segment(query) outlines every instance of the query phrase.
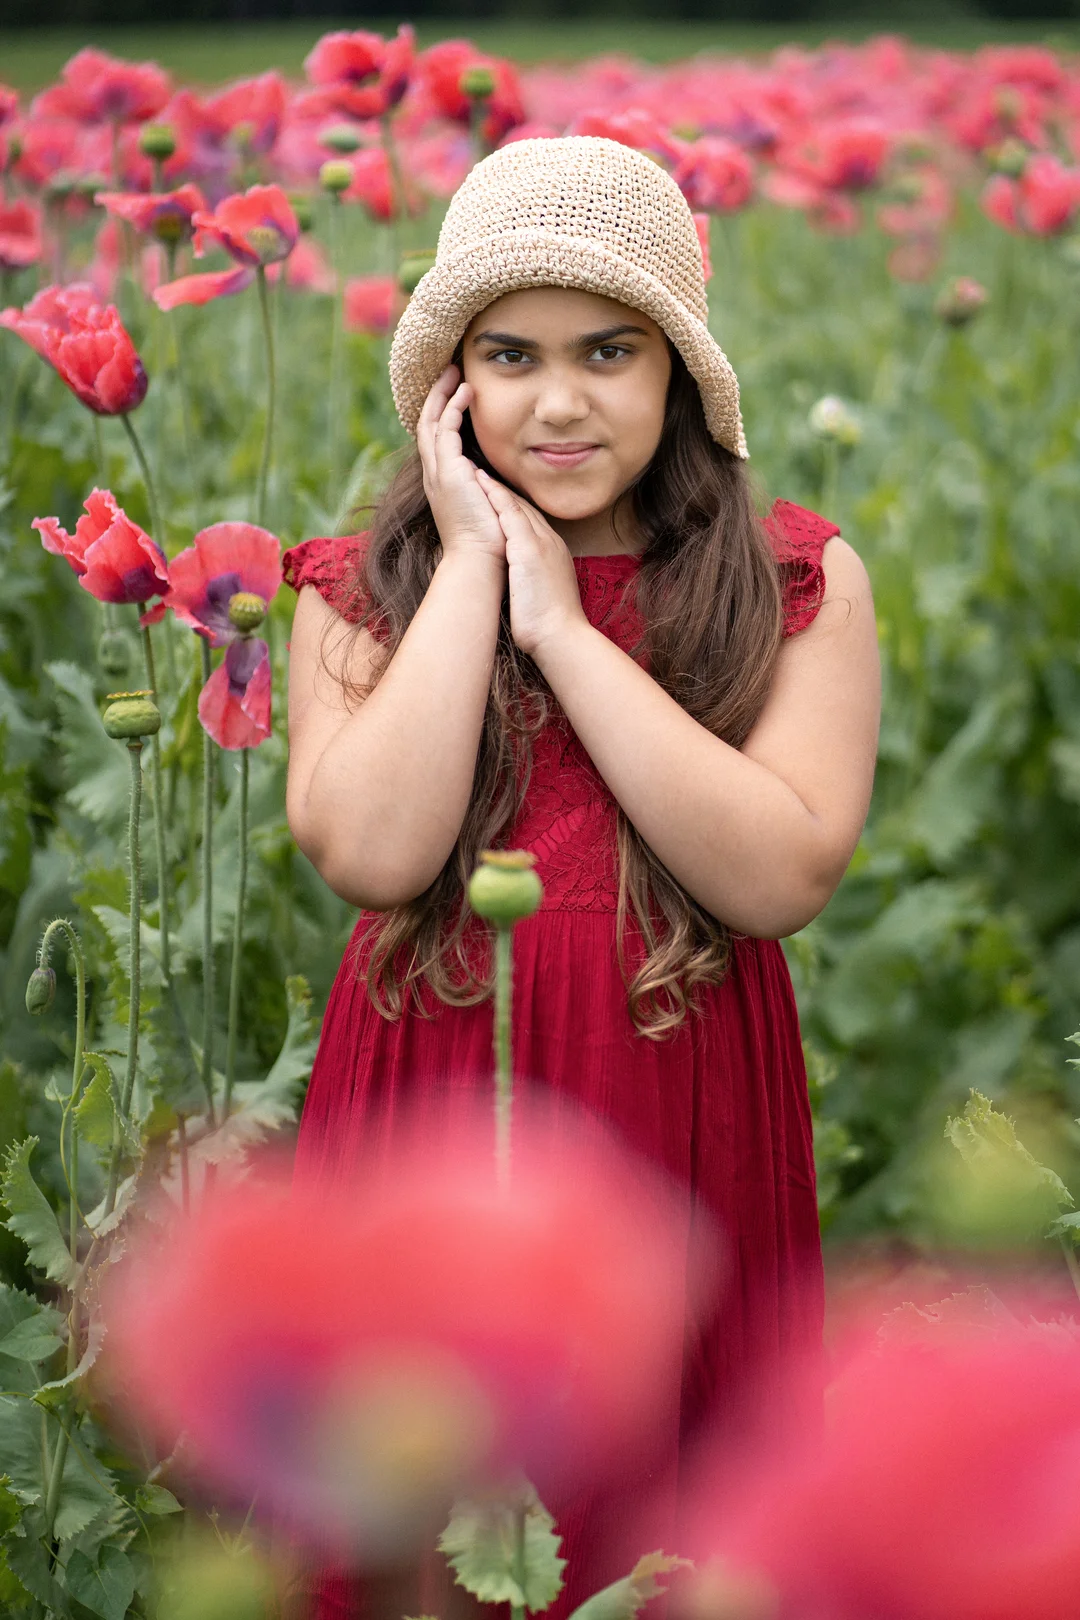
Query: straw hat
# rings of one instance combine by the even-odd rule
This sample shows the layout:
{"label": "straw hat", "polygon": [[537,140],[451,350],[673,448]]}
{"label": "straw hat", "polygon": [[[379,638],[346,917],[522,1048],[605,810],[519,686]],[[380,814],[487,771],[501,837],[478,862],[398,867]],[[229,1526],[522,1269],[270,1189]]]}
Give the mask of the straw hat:
{"label": "straw hat", "polygon": [[413,435],[426,397],[474,316],[501,295],[528,287],[554,285],[584,289],[645,312],[662,328],[680,352],[700,391],[711,437],[743,459],[747,457],[735,372],[707,328],[708,310],[701,249],[690,208],[670,174],[644,154],[604,137],[529,138],[503,146],[474,167],[452,198],[440,232],[435,263],[420,280],[396,328],[389,363],[393,397],[403,425]]}

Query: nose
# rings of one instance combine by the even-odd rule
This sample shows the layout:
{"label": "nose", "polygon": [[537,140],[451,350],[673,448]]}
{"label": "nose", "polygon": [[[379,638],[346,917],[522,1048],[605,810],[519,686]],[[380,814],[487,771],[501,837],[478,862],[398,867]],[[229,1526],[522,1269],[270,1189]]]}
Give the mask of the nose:
{"label": "nose", "polygon": [[587,392],[574,369],[551,366],[545,368],[538,381],[538,389],[533,411],[538,421],[553,427],[564,428],[589,416],[591,407]]}

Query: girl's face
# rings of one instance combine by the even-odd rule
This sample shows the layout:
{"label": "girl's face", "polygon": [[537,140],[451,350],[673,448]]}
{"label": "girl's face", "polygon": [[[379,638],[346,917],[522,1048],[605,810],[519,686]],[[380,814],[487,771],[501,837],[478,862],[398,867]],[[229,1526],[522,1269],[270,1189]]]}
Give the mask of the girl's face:
{"label": "girl's face", "polygon": [[473,390],[469,414],[478,445],[494,471],[551,518],[567,521],[586,519],[608,510],[650,462],[661,436],[671,364],[666,335],[646,314],[612,300],[577,289],[538,287],[505,294],[480,313],[465,332],[462,350],[464,379]]}

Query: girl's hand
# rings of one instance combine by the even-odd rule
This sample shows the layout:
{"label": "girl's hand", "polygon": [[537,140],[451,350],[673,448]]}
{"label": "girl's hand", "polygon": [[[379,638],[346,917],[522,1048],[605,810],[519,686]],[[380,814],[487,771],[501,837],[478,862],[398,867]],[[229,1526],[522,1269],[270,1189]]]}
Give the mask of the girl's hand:
{"label": "girl's hand", "polygon": [[577,623],[589,624],[582,605],[573,559],[565,543],[536,508],[479,469],[476,476],[501,525],[504,537],[510,592],[510,622],[515,644],[538,660],[546,643]]}
{"label": "girl's hand", "polygon": [[477,468],[463,455],[460,431],[464,411],[472,398],[471,386],[459,380],[458,368],[450,364],[433,384],[417,424],[417,443],[422,462],[424,487],[439,534],[445,555],[462,552],[487,554],[505,559],[505,539],[499,519],[477,479]]}

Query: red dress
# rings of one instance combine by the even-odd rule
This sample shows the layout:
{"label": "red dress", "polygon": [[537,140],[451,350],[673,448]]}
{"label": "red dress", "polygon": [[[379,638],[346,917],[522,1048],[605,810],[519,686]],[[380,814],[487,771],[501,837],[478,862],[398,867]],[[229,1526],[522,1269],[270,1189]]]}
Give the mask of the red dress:
{"label": "red dress", "polygon": [[[679,1458],[703,1424],[732,1417],[767,1393],[777,1356],[810,1348],[821,1338],[821,1262],[809,1107],[797,1012],[786,960],[778,941],[735,936],[730,970],[721,985],[697,989],[705,1012],[659,1043],[635,1032],[615,954],[616,802],[559,709],[536,741],[527,800],[504,846],[534,851],[544,891],[540,912],[516,926],[514,940],[513,1043],[515,1073],[570,1096],[683,1186],[718,1221],[728,1248],[724,1295],[715,1328],[688,1340],[680,1414],[673,1424],[666,1476],[649,1478],[654,1540],[637,1545],[642,1488],[552,1506],[569,1560],[567,1590],[549,1614],[556,1620],[594,1591],[627,1572],[639,1554],[656,1546],[678,1552],[674,1515]],[[424,998],[437,1015],[388,1021],[370,1004],[354,959],[372,914],[362,913],[330,994],[299,1132],[296,1169],[307,1177],[347,1178],[376,1122],[392,1117],[396,1103],[441,1093],[448,1084],[491,1088],[492,1002],[462,1009]],[[782,567],[786,635],[806,628],[818,610],[823,592],[822,549],[837,527],[791,503],[778,501],[766,525]],[[622,591],[639,566],[636,557],[621,554],[574,559],[588,621],[629,652],[641,623]],[[309,540],[285,553],[285,579],[296,591],[310,582],[340,611],[343,569],[361,537]],[[348,1576],[326,1574],[314,1608],[318,1620],[351,1620],[361,1605]]]}

